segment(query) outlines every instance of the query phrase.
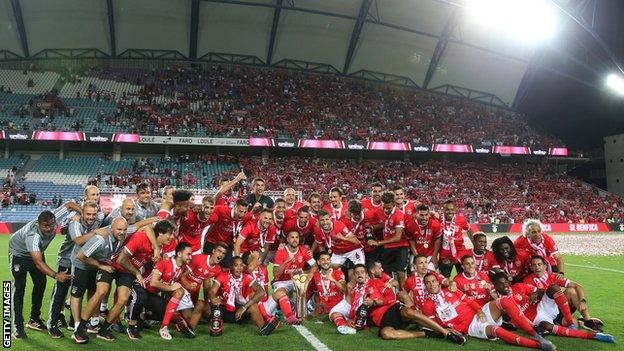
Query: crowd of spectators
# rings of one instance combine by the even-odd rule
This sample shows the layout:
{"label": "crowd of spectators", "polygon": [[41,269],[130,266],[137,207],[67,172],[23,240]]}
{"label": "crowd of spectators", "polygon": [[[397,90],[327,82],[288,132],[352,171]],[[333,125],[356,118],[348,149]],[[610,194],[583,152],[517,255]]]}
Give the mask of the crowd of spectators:
{"label": "crowd of spectators", "polygon": [[27,192],[24,186],[18,184],[15,177],[17,169],[15,168],[9,170],[3,180],[2,188],[0,191],[0,203],[3,208],[7,208],[13,205],[28,205],[35,204],[37,200],[36,194],[31,192]]}

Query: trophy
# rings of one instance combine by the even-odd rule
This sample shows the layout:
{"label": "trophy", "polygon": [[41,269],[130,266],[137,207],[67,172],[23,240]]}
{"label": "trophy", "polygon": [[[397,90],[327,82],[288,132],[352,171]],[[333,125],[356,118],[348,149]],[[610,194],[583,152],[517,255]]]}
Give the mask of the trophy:
{"label": "trophy", "polygon": [[307,315],[307,308],[306,293],[308,285],[310,281],[308,275],[304,274],[298,274],[292,276],[292,281],[294,286],[295,298],[295,316],[301,320],[306,319]]}

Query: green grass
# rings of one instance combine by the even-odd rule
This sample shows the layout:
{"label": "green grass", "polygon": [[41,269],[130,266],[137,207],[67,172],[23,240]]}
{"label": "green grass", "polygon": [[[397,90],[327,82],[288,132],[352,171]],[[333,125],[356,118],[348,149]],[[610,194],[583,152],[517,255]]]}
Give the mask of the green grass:
{"label": "green grass", "polygon": [[[185,339],[177,333],[173,333],[174,339],[168,342],[160,339],[156,330],[142,332],[143,340],[131,341],[123,335],[117,334],[118,338],[115,342],[108,342],[91,337],[90,344],[80,346],[73,344],[70,338],[70,331],[63,330],[66,338],[54,340],[44,333],[27,330],[28,339],[24,340],[12,340],[12,348],[16,350],[41,350],[96,349],[102,351],[123,349],[128,347],[134,350],[145,350],[157,347],[191,350],[314,350],[298,332],[291,327],[283,325],[267,338],[259,336],[256,328],[249,324],[239,326],[226,324],[222,337],[209,337],[207,325],[203,324],[198,329],[196,339]],[[591,313],[605,322],[607,332],[614,335],[619,344],[613,345],[590,341],[550,336],[548,338],[556,344],[559,350],[577,350],[581,349],[602,350],[624,350],[621,345],[624,341],[624,294],[620,293],[624,280],[623,256],[609,257],[567,256],[565,261],[571,264],[598,267],[623,271],[613,272],[581,267],[567,267],[566,272],[570,279],[581,283],[586,289]],[[348,336],[338,335],[332,323],[325,319],[321,325],[309,320],[304,324],[313,334],[332,350],[411,350],[418,349],[457,350],[456,346],[442,340],[423,340],[383,341],[377,337],[377,328]],[[469,338],[467,343],[460,350],[520,350],[520,348],[506,345],[500,341],[490,342]],[[12,280],[8,268],[8,235],[1,235],[0,240],[0,256],[4,261],[0,274],[3,280]],[[46,319],[53,283],[49,278],[42,309],[42,319]],[[52,243],[48,250],[47,261],[53,264],[60,241],[60,237]],[[32,285],[29,279],[27,287],[24,316],[28,319],[30,306],[29,298]]]}

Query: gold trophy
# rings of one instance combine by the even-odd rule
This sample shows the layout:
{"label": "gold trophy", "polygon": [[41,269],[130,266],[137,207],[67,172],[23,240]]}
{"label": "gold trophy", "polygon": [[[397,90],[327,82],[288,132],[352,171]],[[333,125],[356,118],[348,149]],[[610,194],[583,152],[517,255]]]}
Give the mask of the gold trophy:
{"label": "gold trophy", "polygon": [[306,319],[308,313],[307,308],[306,293],[308,285],[310,281],[309,276],[305,274],[297,274],[292,276],[292,281],[294,286],[295,298],[295,316],[301,320]]}

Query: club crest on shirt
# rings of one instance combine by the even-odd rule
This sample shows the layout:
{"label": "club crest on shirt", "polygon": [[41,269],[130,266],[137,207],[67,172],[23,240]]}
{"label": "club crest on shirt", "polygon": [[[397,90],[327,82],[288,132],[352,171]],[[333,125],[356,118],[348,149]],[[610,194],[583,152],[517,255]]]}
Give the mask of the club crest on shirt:
{"label": "club crest on shirt", "polygon": [[20,270],[20,266],[21,265],[17,264],[15,265],[14,266],[14,272],[18,272]]}

